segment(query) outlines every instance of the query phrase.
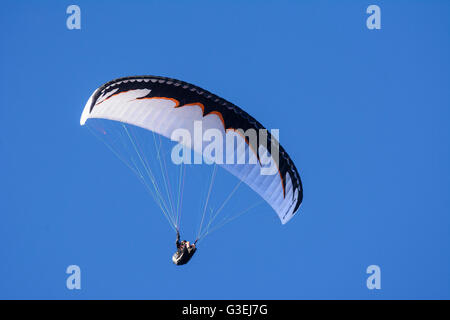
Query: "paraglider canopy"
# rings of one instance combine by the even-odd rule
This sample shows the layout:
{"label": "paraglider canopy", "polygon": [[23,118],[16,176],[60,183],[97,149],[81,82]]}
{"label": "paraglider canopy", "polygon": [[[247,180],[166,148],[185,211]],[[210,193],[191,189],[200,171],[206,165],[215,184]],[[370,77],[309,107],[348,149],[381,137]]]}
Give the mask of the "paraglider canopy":
{"label": "paraglider canopy", "polygon": [[[137,127],[152,134],[156,142],[173,139],[181,147],[177,151],[191,149],[195,154],[204,153],[212,139],[204,141],[205,133],[210,129],[223,135],[223,141],[219,143],[224,145],[226,141],[241,141],[230,147],[226,146],[226,154],[219,160],[216,150],[205,157],[208,162],[223,168],[249,187],[270,205],[277,214],[283,224],[289,221],[298,210],[303,198],[303,191],[301,181],[295,165],[276,137],[269,132],[255,119],[239,107],[199,87],[179,80],[155,76],[134,76],[113,80],[96,89],[89,99],[82,113],[80,124],[85,125],[94,120],[114,121],[131,145],[126,150],[136,152],[131,161],[125,160],[140,178],[146,173],[149,177],[149,184],[152,189],[155,200],[166,213],[177,211],[163,201],[160,193],[162,188],[157,186],[155,174],[149,170],[150,164],[140,145],[136,141],[136,136],[130,133],[130,127]],[[246,133],[252,130],[259,132],[264,129],[267,133],[262,139],[260,134],[254,139],[250,139]],[[193,137],[197,134],[199,125],[202,131],[202,141],[198,143],[198,138],[180,139],[186,133]],[[272,168],[270,174],[264,173],[262,158],[268,158]],[[181,166],[173,160],[177,152],[171,151],[172,158],[160,167],[166,170],[168,165]],[[157,143],[154,143],[157,149],[152,151],[160,162],[165,154],[161,153]],[[122,160],[127,157],[122,157],[115,147],[117,139],[108,145]],[[99,135],[103,138],[112,134],[101,128]],[[256,161],[240,161],[256,156]],[[176,219],[172,219],[173,227],[178,228]],[[228,161],[230,152],[233,154],[233,161]],[[182,168],[176,171],[183,173]],[[137,169],[138,164],[143,168]],[[183,153],[183,160],[187,159]],[[192,163],[196,162],[189,158]],[[186,162],[181,161],[183,166]]]}

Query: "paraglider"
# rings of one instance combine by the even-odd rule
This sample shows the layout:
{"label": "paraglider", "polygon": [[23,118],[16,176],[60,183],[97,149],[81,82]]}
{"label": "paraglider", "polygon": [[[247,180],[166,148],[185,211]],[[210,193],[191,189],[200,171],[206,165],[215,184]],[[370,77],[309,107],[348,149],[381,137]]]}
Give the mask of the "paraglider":
{"label": "paraglider", "polygon": [[[246,186],[274,210],[283,224],[287,223],[298,210],[303,198],[303,190],[301,180],[295,165],[274,134],[268,131],[253,117],[237,106],[199,87],[180,80],[156,76],[133,76],[113,80],[96,89],[89,99],[81,115],[80,124],[88,126],[137,176],[145,186],[174,231],[180,230],[183,206],[187,200],[203,199],[199,211],[201,218],[194,244],[177,242],[177,257],[191,257],[195,253],[197,241],[254,207],[239,208],[239,214],[217,218],[230,210],[224,209],[232,203],[230,199]],[[227,192],[218,192],[216,204],[212,204],[214,182],[218,174],[217,167],[225,169],[236,181],[234,187],[229,187]],[[189,170],[196,171],[199,163],[204,167],[212,168],[210,178],[194,179],[194,173],[187,177]],[[187,156],[187,150],[194,150],[194,160]],[[184,188],[187,182],[200,184],[190,188]],[[174,258],[173,263],[182,264],[185,258],[178,260]],[[202,130],[200,134],[201,140],[197,139],[199,126]],[[185,196],[185,192],[192,192],[193,196]],[[245,198],[251,198],[249,193]],[[201,188],[204,192],[198,193]]]}
{"label": "paraglider", "polygon": [[185,240],[184,240],[180,242],[180,235],[178,231],[177,232],[176,246],[177,250],[172,257],[172,260],[174,264],[179,265],[183,265],[190,261],[190,260],[196,251],[196,243],[190,244],[190,242]]}

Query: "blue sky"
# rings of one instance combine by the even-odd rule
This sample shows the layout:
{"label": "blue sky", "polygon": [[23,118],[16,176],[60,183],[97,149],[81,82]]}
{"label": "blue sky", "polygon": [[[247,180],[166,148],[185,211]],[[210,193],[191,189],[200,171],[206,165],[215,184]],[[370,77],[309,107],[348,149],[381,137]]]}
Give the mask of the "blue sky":
{"label": "blue sky", "polygon": [[[0,165],[0,298],[81,299],[407,299],[450,298],[450,149],[450,22],[448,18],[449,1],[221,1],[75,1],[5,1],[0,14],[1,50]],[[304,184],[304,199],[299,215],[283,227],[268,206],[255,213],[242,216],[204,240],[192,262],[180,269],[170,263],[175,235],[136,177],[79,123],[82,109],[93,89],[116,77],[145,74],[168,76],[191,82],[215,93],[245,109],[268,128],[280,128],[280,141],[297,165]],[[365,9],[372,3],[381,6],[382,30],[367,30]],[[82,290],[66,289],[66,267],[72,264],[81,266]],[[80,5],[82,18],[81,30],[66,29],[66,8],[71,4]],[[382,290],[366,289],[366,267],[373,264],[380,265]]]}

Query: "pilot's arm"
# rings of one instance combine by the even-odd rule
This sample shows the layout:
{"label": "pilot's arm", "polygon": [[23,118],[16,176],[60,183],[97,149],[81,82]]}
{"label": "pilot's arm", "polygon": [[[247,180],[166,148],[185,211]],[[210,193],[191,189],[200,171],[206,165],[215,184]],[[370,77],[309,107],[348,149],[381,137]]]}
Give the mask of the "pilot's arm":
{"label": "pilot's arm", "polygon": [[177,249],[181,246],[180,239],[180,235],[178,231],[177,232],[176,245]]}

